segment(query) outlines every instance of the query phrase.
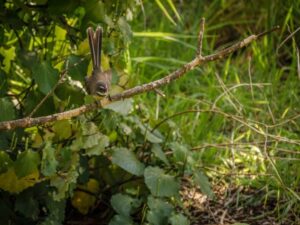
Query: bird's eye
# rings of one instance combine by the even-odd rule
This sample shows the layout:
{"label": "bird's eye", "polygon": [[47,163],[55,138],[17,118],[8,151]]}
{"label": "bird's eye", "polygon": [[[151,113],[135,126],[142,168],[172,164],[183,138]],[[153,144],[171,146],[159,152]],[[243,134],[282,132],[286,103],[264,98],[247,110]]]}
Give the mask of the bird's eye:
{"label": "bird's eye", "polygon": [[107,88],[105,84],[101,82],[97,84],[97,93],[99,93],[101,95],[106,93],[107,92]]}

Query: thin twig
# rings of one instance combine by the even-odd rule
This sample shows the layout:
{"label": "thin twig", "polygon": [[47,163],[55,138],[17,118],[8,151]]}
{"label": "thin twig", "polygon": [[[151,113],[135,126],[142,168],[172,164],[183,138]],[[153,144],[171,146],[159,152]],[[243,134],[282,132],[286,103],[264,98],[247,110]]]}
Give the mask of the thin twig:
{"label": "thin twig", "polygon": [[201,56],[202,54],[202,50],[203,40],[205,25],[205,18],[201,18],[200,24],[200,28],[198,36],[198,43],[197,52],[197,56]]}
{"label": "thin twig", "polygon": [[261,37],[273,32],[280,29],[280,26],[278,25],[274,27],[269,30],[263,32],[258,34],[257,37],[257,38],[261,38]]}
{"label": "thin twig", "polygon": [[164,98],[166,98],[166,96],[162,91],[158,89],[154,89],[155,92],[160,96]]}
{"label": "thin twig", "polygon": [[31,118],[41,106],[53,93],[58,86],[65,77],[67,73],[67,70],[66,70],[62,71],[62,72],[58,81],[47,94],[47,95],[44,96],[44,97],[32,111],[32,112],[27,116]]}
{"label": "thin twig", "polygon": [[56,89],[62,82],[68,73],[68,71],[69,69],[77,66],[86,59],[84,58],[82,58],[82,59],[75,63],[69,67],[68,62],[68,60],[66,64],[66,69],[64,70],[60,73],[60,77],[58,81],[57,82],[47,94],[38,104],[32,111],[28,116],[30,118],[34,115],[44,102],[53,94]]}
{"label": "thin twig", "polygon": [[285,38],[280,44],[276,50],[276,53],[278,53],[278,50],[291,38],[299,31],[300,31],[300,27],[298,27],[298,28]]}
{"label": "thin twig", "polygon": [[110,98],[106,98],[99,100],[95,103],[89,104],[67,111],[46,116],[39,117],[35,118],[28,118],[30,117],[10,121],[6,121],[0,122],[0,130],[11,130],[20,127],[22,128],[45,124],[45,123],[72,118],[96,109],[100,106],[106,106],[112,102],[121,100],[132,97],[139,94],[151,91],[165,85],[169,84],[170,82],[179,78],[196,67],[205,63],[221,59],[238,50],[248,45],[256,40],[263,35],[267,34],[272,31],[268,31],[258,35],[252,35],[237,43],[216,53],[207,56],[201,57],[197,57],[177,70],[162,78],[124,91],[124,92],[110,96]]}

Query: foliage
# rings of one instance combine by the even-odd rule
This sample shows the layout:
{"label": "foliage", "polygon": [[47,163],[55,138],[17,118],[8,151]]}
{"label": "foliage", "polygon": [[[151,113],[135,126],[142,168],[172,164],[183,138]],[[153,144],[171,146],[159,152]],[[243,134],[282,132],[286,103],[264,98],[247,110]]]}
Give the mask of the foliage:
{"label": "foliage", "polygon": [[[194,56],[199,20],[190,14],[208,18],[203,52],[210,53],[250,31],[260,32],[280,23],[282,27],[279,35],[272,35],[224,61],[197,69],[178,82],[164,88],[166,98],[153,94],[142,95],[131,100],[113,103],[105,108],[70,120],[59,121],[41,126],[0,133],[0,224],[63,224],[66,217],[72,216],[72,207],[84,215],[92,215],[102,208],[107,224],[190,224],[190,216],[184,208],[180,194],[181,186],[186,182],[196,187],[209,198],[215,198],[207,173],[213,180],[266,189],[266,198],[277,198],[277,212],[286,213],[286,209],[299,213],[299,179],[299,117],[293,117],[299,110],[299,95],[296,57],[297,39],[279,47],[277,43],[283,43],[287,30],[295,31],[296,25],[295,18],[299,17],[299,3],[290,1],[286,4],[270,1],[256,8],[254,2],[246,3],[235,0],[195,1],[187,5],[181,1],[141,1],[129,0],[97,1],[63,1],[45,0],[23,1],[0,0],[2,7],[0,11],[0,57],[2,62],[0,72],[0,121],[22,118],[30,115],[43,98],[55,88],[53,92],[32,116],[48,115],[77,107],[88,101],[83,86],[84,77],[92,72],[85,31],[87,27],[101,25],[104,29],[103,57],[102,67],[113,69],[115,85],[111,93],[118,92],[128,85],[135,85],[153,80],[180,66]],[[260,24],[253,24],[259,17]]]}

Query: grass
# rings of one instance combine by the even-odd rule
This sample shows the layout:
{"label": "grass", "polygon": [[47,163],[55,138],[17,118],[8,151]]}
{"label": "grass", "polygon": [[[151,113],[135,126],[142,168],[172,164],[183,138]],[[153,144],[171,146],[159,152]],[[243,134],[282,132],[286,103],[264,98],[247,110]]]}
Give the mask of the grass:
{"label": "grass", "polygon": [[[271,198],[277,200],[274,209],[279,223],[292,214],[296,215],[295,224],[300,221],[300,192],[299,188],[300,180],[300,118],[299,114],[300,110],[299,74],[297,74],[297,61],[296,52],[300,42],[299,32],[283,44],[281,44],[288,35],[299,27],[295,19],[300,17],[300,1],[265,1],[261,2],[232,0],[228,1],[216,0],[212,1],[194,1],[188,4],[183,1],[173,1],[176,11],[164,2],[164,10],[153,1],[144,1],[145,16],[141,13],[133,23],[132,28],[135,33],[130,49],[130,58],[132,62],[132,85],[149,82],[165,75],[179,67],[194,57],[200,18],[205,17],[207,22],[203,50],[205,54],[209,54],[252,33],[260,33],[276,25],[281,25],[281,31],[271,34],[224,60],[209,63],[187,74],[181,79],[161,89],[165,93],[166,99],[152,92],[135,98],[135,102],[145,107],[145,117],[153,127],[165,118],[172,117],[159,127],[161,132],[170,133],[169,138],[186,143],[199,155],[199,166],[204,167],[214,183],[224,182],[263,190],[265,194],[261,197],[262,202]],[[172,23],[165,10],[172,18]],[[179,16],[174,12],[179,12]]]}

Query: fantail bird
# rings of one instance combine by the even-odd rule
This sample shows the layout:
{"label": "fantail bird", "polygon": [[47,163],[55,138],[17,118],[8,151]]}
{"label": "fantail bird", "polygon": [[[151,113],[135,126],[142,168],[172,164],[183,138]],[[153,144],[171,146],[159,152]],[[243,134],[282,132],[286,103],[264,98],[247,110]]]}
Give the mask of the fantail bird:
{"label": "fantail bird", "polygon": [[93,68],[91,76],[87,76],[85,79],[87,90],[90,95],[106,96],[107,95],[110,88],[112,76],[112,70],[102,71],[101,66],[101,58],[102,36],[102,28],[98,26],[95,31],[95,33],[91,27],[87,28],[87,32],[92,59]]}

